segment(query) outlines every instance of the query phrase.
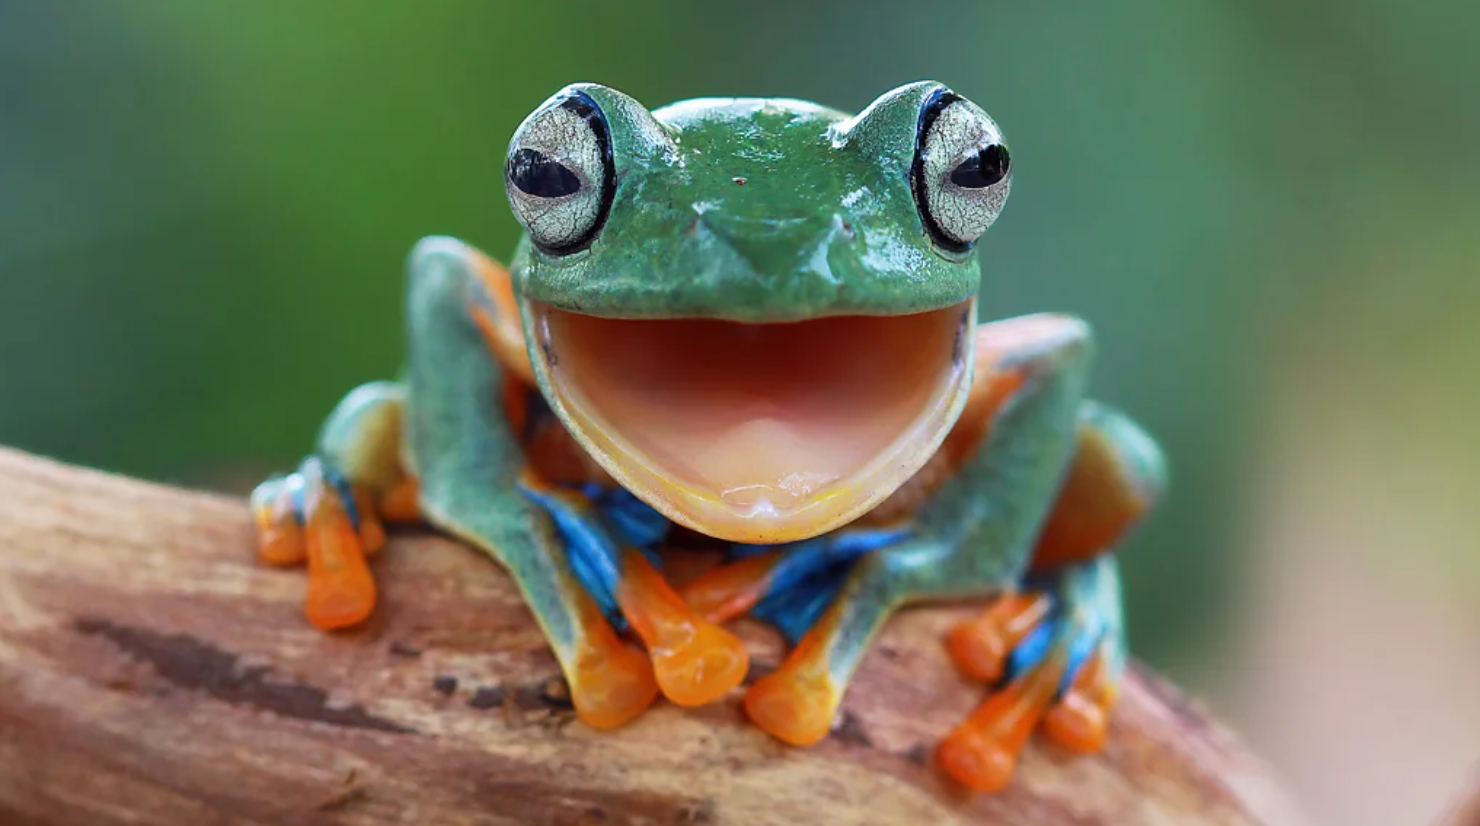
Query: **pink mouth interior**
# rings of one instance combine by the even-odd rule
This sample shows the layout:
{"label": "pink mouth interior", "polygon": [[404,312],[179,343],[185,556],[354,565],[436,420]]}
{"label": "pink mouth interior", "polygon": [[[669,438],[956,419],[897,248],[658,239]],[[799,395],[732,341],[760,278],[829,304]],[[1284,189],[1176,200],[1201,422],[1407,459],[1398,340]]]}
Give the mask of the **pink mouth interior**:
{"label": "pink mouth interior", "polygon": [[917,314],[885,317],[852,316],[763,325],[699,319],[653,320],[603,319],[544,307],[540,329],[550,374],[559,395],[576,420],[598,429],[631,458],[671,483],[717,501],[738,519],[752,514],[777,518],[864,478],[940,417],[962,375],[961,340],[967,307],[959,306]]}

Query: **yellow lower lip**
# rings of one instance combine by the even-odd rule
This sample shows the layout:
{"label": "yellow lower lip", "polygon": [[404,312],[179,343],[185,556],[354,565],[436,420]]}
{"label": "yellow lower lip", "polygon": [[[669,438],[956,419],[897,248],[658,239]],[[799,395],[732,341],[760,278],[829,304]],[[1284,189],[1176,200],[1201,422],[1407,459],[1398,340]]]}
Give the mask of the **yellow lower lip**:
{"label": "yellow lower lip", "polygon": [[777,543],[808,538],[843,525],[866,512],[912,476],[938,448],[964,404],[969,389],[974,301],[943,309],[893,317],[837,317],[770,326],[701,319],[651,320],[602,319],[540,306],[532,307],[537,339],[537,369],[546,377],[556,412],[597,461],[619,482],[676,522],[719,539],[745,543]]}

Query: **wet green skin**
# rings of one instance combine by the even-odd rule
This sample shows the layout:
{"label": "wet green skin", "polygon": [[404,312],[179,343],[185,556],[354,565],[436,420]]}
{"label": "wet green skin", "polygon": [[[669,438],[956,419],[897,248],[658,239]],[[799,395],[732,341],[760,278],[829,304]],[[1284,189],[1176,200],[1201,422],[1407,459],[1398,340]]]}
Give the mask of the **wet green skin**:
{"label": "wet green skin", "polygon": [[[617,179],[615,200],[602,232],[581,252],[555,257],[523,238],[510,266],[537,378],[546,399],[558,408],[531,326],[533,300],[591,315],[631,318],[705,316],[768,323],[844,313],[899,314],[952,306],[975,296],[981,279],[976,254],[944,251],[932,241],[917,209],[909,179],[922,103],[939,85],[921,82],[887,93],[856,119],[812,104],[777,100],[699,100],[648,112],[630,98],[596,84],[577,85],[601,107],[610,126]],[[324,426],[317,452],[352,483],[372,488],[386,485],[387,457],[397,455],[421,481],[421,508],[429,521],[490,553],[512,573],[570,677],[580,650],[583,594],[547,515],[518,488],[524,461],[518,439],[502,416],[503,372],[468,315],[470,305],[491,307],[469,249],[445,237],[420,243],[409,261],[408,360],[404,382],[370,385],[350,395]],[[998,355],[1002,368],[1021,369],[1028,382],[994,418],[988,437],[964,466],[920,509],[908,537],[859,559],[818,629],[814,650],[836,683],[834,706],[874,632],[898,605],[919,599],[988,595],[1017,586],[1077,445],[1077,435],[1094,428],[1116,449],[1126,483],[1152,498],[1162,485],[1162,463],[1153,443],[1130,420],[1085,401],[1091,348],[1088,326],[1068,316],[991,324],[982,329],[1021,330]],[[1063,647],[1090,626],[1101,629],[1099,646],[1117,675],[1125,658],[1114,560],[1105,555],[1060,577],[1054,589],[1068,619],[1053,638]],[[785,667],[760,683],[787,679]]]}

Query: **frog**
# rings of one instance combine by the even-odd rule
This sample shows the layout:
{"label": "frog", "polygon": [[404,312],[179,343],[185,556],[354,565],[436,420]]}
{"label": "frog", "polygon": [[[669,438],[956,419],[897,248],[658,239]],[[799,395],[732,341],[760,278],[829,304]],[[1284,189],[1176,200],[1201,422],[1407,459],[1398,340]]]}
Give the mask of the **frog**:
{"label": "frog", "polygon": [[[622,727],[662,697],[685,708],[715,703],[741,688],[746,717],[770,737],[799,748],[824,740],[837,722],[845,691],[882,624],[902,605],[931,601],[975,600],[979,606],[941,639],[950,662],[983,690],[981,704],[936,746],[937,765],[967,788],[989,793],[1008,786],[1023,748],[1036,731],[1079,754],[1101,749],[1128,658],[1116,550],[1163,494],[1167,469],[1157,442],[1125,413],[1088,397],[1093,331],[1081,317],[1053,312],[983,321],[979,243],[1005,206],[1014,172],[1004,133],[981,107],[937,81],[916,81],[883,94],[856,115],[791,98],[698,98],[654,109],[600,83],[572,83],[538,106],[515,131],[502,164],[507,199],[523,231],[506,268],[464,241],[436,235],[416,243],[407,261],[406,356],[401,378],[354,388],[328,416],[307,459],[251,492],[258,556],[268,564],[307,567],[306,619],[329,632],[362,624],[375,610],[378,588],[368,560],[386,541],[387,526],[420,520],[490,555],[511,575],[560,664],[577,717],[596,730]],[[749,651],[730,623],[745,615],[776,626],[790,646],[779,666],[749,682]],[[696,534],[725,551],[712,569],[672,583],[662,561]]]}

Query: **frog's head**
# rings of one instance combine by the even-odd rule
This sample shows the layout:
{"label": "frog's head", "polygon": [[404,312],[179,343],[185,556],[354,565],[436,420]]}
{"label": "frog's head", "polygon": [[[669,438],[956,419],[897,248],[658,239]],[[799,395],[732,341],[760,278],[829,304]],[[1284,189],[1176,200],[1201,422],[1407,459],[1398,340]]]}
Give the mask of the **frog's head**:
{"label": "frog's head", "polygon": [[855,117],[803,101],[768,99],[695,99],[652,111],[619,92],[596,84],[572,84],[527,117],[512,140],[505,169],[509,199],[526,232],[514,259],[513,274],[534,371],[549,405],[590,454],[622,484],[675,521],[718,538],[750,543],[790,541],[820,534],[862,515],[916,473],[940,445],[965,404],[973,371],[973,326],[980,275],[972,245],[997,217],[1011,186],[1008,152],[996,125],[980,108],[936,83],[921,82],[888,92]]}

